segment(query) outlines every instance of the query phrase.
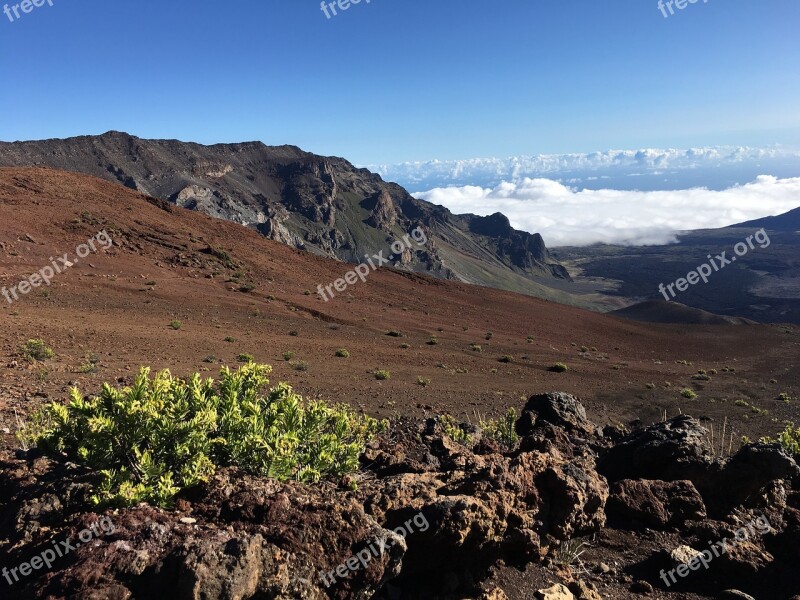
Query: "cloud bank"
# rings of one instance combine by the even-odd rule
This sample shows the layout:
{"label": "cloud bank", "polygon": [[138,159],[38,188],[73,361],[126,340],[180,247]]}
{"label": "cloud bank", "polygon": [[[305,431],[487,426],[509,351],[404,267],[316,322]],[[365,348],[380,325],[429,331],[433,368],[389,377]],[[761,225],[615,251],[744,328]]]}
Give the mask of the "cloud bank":
{"label": "cloud bank", "polygon": [[599,189],[574,189],[551,179],[527,177],[515,182],[505,181],[493,187],[470,186],[437,188],[414,195],[418,198],[442,205],[457,214],[470,213],[486,216],[498,212],[504,213],[516,229],[541,233],[548,246],[587,245],[599,242],[628,245],[666,244],[676,241],[676,233],[687,230],[722,227],[749,220],[784,213],[800,206],[800,177],[780,179],[773,176],[759,176],[753,182],[720,190],[697,188],[673,191],[650,191]]}
{"label": "cloud bank", "polygon": [[544,177],[572,185],[597,189],[602,180],[616,189],[682,189],[701,185],[719,189],[750,181],[764,172],[781,177],[800,176],[800,151],[782,147],[759,148],[739,146],[714,146],[688,149],[662,149],[612,150],[592,153],[550,154],[501,158],[479,158],[451,160],[414,161],[390,165],[365,165],[371,170],[380,174],[384,179],[397,182],[412,191],[452,186],[475,185],[492,188],[504,181],[518,181],[526,177],[535,178]]}

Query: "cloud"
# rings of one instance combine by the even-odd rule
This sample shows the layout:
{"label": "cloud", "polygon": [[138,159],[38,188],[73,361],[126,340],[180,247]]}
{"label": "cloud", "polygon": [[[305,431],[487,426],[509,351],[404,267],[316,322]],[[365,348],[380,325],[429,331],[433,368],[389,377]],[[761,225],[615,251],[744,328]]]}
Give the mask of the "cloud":
{"label": "cloud", "polygon": [[501,212],[508,216],[514,228],[542,234],[548,246],[587,245],[598,242],[631,245],[665,244],[676,241],[676,233],[687,230],[722,227],[749,220],[784,213],[800,206],[800,177],[783,179],[772,176],[759,176],[754,182],[721,190],[696,188],[673,191],[636,191],[607,189],[591,190],[568,187],[559,182],[542,178],[524,178],[516,182],[505,181],[492,188],[473,186],[438,188],[414,195],[418,198],[444,206],[458,214],[471,213],[483,216]]}
{"label": "cloud", "polygon": [[[517,181],[526,177],[532,178],[543,177],[570,182],[575,181],[585,185],[602,177],[616,179],[615,187],[628,189],[623,180],[628,177],[636,179],[636,187],[647,189],[680,189],[700,184],[719,189],[751,179],[760,173],[769,172],[781,176],[795,176],[800,174],[800,151],[782,147],[759,148],[738,146],[713,146],[687,149],[660,149],[614,150],[588,153],[525,155],[502,158],[480,158],[449,160],[416,161],[387,165],[365,165],[371,170],[378,173],[386,180],[395,181],[408,188],[416,190],[450,186],[471,185],[494,186],[503,181]],[[697,174],[726,170],[731,172],[717,176],[701,176],[701,184],[695,179]],[[648,180],[643,182],[643,176],[659,176]],[[788,173],[782,168],[788,165],[793,172]]]}

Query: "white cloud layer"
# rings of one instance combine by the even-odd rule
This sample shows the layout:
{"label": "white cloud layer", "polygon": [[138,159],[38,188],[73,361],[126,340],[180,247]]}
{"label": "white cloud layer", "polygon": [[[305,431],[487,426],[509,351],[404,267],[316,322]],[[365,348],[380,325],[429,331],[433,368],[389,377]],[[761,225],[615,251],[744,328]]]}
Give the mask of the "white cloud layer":
{"label": "white cloud layer", "polygon": [[568,245],[587,245],[598,242],[631,245],[663,244],[676,241],[675,233],[687,230],[722,227],[749,220],[784,213],[800,206],[800,177],[782,179],[772,176],[759,176],[754,182],[721,190],[698,188],[673,191],[633,191],[606,189],[595,190],[570,188],[556,181],[542,178],[524,178],[515,182],[504,182],[492,188],[473,186],[438,188],[414,195],[419,198],[444,206],[458,214],[471,213],[484,216],[499,212],[509,217],[513,227],[526,231],[541,233],[548,247]]}
{"label": "white cloud layer", "polygon": [[[525,177],[543,177],[577,183],[600,178],[639,178],[649,174],[666,176],[673,183],[686,179],[674,174],[732,168],[741,173],[748,172],[750,166],[781,165],[790,164],[795,170],[800,164],[800,151],[780,146],[764,148],[740,146],[711,146],[691,149],[661,149],[615,150],[588,153],[527,155],[502,158],[479,158],[448,160],[414,161],[396,164],[366,165],[369,169],[380,174],[383,178],[416,190],[457,185],[472,185],[493,186],[502,181],[518,181]],[[750,180],[756,175],[770,171],[762,168],[743,180],[728,180],[727,185]],[[640,178],[633,187],[642,189],[642,182]]]}

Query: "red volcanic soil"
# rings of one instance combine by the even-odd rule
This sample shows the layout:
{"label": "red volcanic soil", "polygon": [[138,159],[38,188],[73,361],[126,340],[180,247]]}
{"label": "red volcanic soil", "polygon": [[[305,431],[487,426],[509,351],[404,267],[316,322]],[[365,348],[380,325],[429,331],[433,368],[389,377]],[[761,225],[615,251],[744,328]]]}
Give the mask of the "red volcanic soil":
{"label": "red volcanic soil", "polygon": [[[326,303],[315,292],[319,284],[328,285],[354,267],[271,242],[251,229],[162,203],[125,188],[95,178],[47,169],[0,169],[0,286],[11,287],[65,253],[74,260],[76,248],[103,229],[114,241],[113,247],[93,253],[11,304],[1,297],[0,428],[5,428],[4,446],[14,447],[15,413],[23,418],[46,398],[61,399],[73,383],[88,394],[105,381],[128,382],[141,364],[183,375],[199,370],[215,375],[222,364],[234,365],[242,352],[274,366],[273,381],[285,380],[304,394],[352,404],[374,415],[452,413],[458,416],[498,415],[534,393],[557,390],[579,395],[596,424],[639,420],[650,423],[682,412],[711,419],[719,428],[727,416],[729,429],[752,438],[781,430],[783,420],[796,418],[799,399],[788,403],[776,399],[782,391],[797,399],[800,333],[796,326],[653,325],[584,311],[516,294],[381,268]],[[56,353],[51,360],[30,363],[17,355],[21,344],[31,338],[42,338]],[[698,393],[696,400],[683,399],[679,392],[688,386]],[[570,366],[565,374],[547,370],[558,361]],[[710,382],[691,379],[700,368],[710,373]],[[378,382],[374,370],[387,369],[392,377]],[[349,351],[349,358],[334,357],[340,347]],[[387,336],[390,329],[403,333],[403,338]]]}

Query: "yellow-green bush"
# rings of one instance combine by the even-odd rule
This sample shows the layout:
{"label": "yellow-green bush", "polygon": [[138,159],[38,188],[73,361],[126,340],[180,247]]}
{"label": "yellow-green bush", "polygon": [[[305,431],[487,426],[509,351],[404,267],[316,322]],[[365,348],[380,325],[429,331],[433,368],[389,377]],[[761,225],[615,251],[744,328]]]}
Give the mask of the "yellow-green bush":
{"label": "yellow-green bush", "polygon": [[145,502],[168,507],[179,491],[210,479],[218,466],[238,466],[253,473],[278,479],[314,482],[326,476],[342,476],[358,470],[358,459],[366,444],[387,424],[357,413],[345,405],[330,406],[321,402],[306,402],[284,382],[262,394],[271,366],[247,363],[234,372],[223,366],[218,383],[196,374],[185,380],[174,377],[167,369],[150,378],[150,369],[142,368],[132,386],[118,389],[104,383],[99,395],[85,398],[76,388],[71,391],[69,404],[50,403],[38,411],[20,434],[29,443],[100,471],[103,479],[93,498],[97,504],[124,506]]}

